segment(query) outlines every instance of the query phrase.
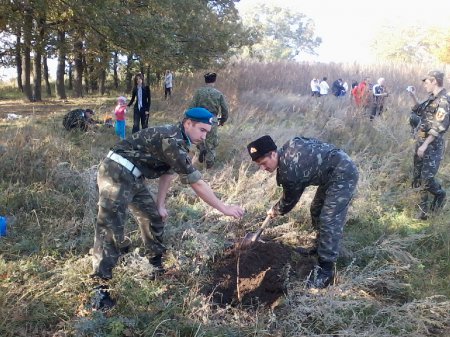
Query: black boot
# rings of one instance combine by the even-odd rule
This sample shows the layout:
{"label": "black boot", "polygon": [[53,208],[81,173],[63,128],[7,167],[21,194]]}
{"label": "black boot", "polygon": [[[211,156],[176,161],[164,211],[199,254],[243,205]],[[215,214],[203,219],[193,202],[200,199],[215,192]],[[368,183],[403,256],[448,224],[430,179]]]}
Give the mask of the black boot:
{"label": "black boot", "polygon": [[93,290],[93,294],[91,298],[91,307],[96,310],[107,311],[114,307],[116,303],[116,301],[110,297],[109,290],[108,286],[104,285],[97,285],[99,286],[95,286]]}
{"label": "black boot", "polygon": [[446,201],[446,192],[442,189],[435,195],[430,208],[431,211],[438,211],[443,208]]}
{"label": "black boot", "polygon": [[165,272],[165,270],[162,264],[162,254],[158,254],[149,259],[149,260],[154,269],[154,270],[151,276],[153,278],[155,278],[164,274]]}
{"label": "black boot", "polygon": [[305,247],[298,247],[294,250],[299,254],[303,256],[307,256],[316,255],[317,253],[317,247],[303,248]]}
{"label": "black boot", "polygon": [[319,260],[319,264],[315,266],[314,270],[313,270],[312,274],[307,281],[306,288],[316,288],[320,289],[324,288],[328,286],[334,282],[335,272],[335,262],[323,261]]}

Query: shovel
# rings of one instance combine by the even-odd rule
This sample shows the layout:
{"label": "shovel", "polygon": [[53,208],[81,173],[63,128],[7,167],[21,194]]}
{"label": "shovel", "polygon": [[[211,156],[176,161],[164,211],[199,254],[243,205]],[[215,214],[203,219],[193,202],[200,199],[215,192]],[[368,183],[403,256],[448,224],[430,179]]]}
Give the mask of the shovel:
{"label": "shovel", "polygon": [[267,216],[261,226],[256,233],[247,233],[244,237],[241,242],[241,248],[246,248],[250,247],[253,243],[257,241],[265,228],[266,228],[270,221],[271,217],[271,215],[267,215]]}

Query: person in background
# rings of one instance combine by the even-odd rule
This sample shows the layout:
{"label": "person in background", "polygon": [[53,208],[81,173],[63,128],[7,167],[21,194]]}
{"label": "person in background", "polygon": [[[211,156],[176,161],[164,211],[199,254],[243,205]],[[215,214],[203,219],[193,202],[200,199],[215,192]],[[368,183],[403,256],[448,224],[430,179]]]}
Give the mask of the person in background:
{"label": "person in background", "polygon": [[115,117],[116,118],[115,125],[115,132],[120,138],[121,139],[125,139],[126,131],[126,121],[125,116],[127,112],[126,98],[122,96],[120,96],[119,98],[118,96],[117,104],[114,111]]}
{"label": "person in background", "polygon": [[372,107],[370,115],[370,120],[374,120],[375,116],[380,116],[384,108],[384,105],[385,99],[388,95],[388,94],[384,85],[385,81],[385,79],[383,78],[379,78],[376,85],[373,86],[372,90],[373,96],[372,103]]}
{"label": "person in background", "polygon": [[[408,92],[415,104],[412,109],[410,120],[410,124],[415,130],[415,135],[416,141],[413,161],[414,165],[412,187],[415,188],[420,188],[420,201],[418,206],[419,211],[415,218],[422,220],[427,220],[430,211],[436,212],[443,208],[446,198],[446,192],[435,177],[438,171],[444,155],[445,145],[444,133],[448,130],[450,123],[450,98],[446,90],[443,86],[444,80],[444,73],[440,71],[435,70],[429,72],[422,80],[424,88],[429,95],[427,99],[421,103],[419,103],[414,87],[408,87]],[[433,197],[430,205],[428,198],[430,193]]]}
{"label": "person in background", "polygon": [[66,130],[72,130],[76,129],[84,131],[87,131],[95,127],[98,122],[93,119],[95,112],[91,109],[75,109],[70,111],[64,116],[63,121],[63,125]]}
{"label": "person in background", "polygon": [[310,85],[311,91],[311,96],[314,97],[320,97],[320,91],[319,80],[315,78],[314,77],[311,81]]}
{"label": "person in background", "polygon": [[330,88],[327,82],[327,77],[323,77],[323,78],[319,85],[320,89],[320,96],[324,96],[328,95],[328,92]]}
{"label": "person in background", "polygon": [[136,100],[134,107],[133,119],[133,123],[132,134],[140,130],[140,125],[144,129],[148,127],[149,115],[150,108],[151,104],[151,94],[149,85],[144,85],[144,79],[143,74],[139,73],[134,76],[134,86],[132,92],[132,97],[128,105],[129,108],[134,102]]}
{"label": "person in background", "polygon": [[344,95],[345,93],[345,88],[343,87],[343,83],[342,79],[337,79],[332,83],[332,87],[331,90],[334,96],[339,97]]}
{"label": "person in background", "polygon": [[170,98],[171,96],[173,85],[173,76],[171,71],[170,70],[166,70],[164,82],[164,95],[165,99]]}
{"label": "person in background", "polygon": [[206,109],[214,115],[214,122],[211,130],[208,134],[204,143],[197,144],[199,151],[199,162],[205,162],[208,169],[214,166],[216,158],[216,149],[219,143],[218,130],[218,125],[223,126],[228,119],[229,111],[227,102],[222,92],[215,88],[215,85],[217,74],[210,72],[204,75],[205,85],[197,90],[189,107],[202,107]]}

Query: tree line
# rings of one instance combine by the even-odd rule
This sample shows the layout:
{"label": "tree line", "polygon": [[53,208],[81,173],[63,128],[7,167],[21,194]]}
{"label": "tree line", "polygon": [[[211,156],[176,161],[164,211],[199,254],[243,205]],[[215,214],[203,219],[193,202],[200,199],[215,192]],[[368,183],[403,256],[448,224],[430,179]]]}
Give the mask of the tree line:
{"label": "tree line", "polygon": [[0,0],[0,28],[1,34],[0,61],[2,65],[17,67],[17,86],[30,101],[41,101],[44,84],[47,95],[51,95],[47,58],[57,58],[57,63],[55,88],[57,97],[61,99],[67,98],[65,82],[68,81],[73,97],[80,97],[88,93],[105,93],[107,74],[111,75],[113,88],[119,88],[119,65],[123,63],[126,91],[131,91],[133,74],[138,71],[142,72],[148,81],[151,75],[158,77],[168,68],[186,71],[220,65],[238,50],[253,43],[257,35],[251,28],[244,28],[235,5],[236,0],[36,0]]}

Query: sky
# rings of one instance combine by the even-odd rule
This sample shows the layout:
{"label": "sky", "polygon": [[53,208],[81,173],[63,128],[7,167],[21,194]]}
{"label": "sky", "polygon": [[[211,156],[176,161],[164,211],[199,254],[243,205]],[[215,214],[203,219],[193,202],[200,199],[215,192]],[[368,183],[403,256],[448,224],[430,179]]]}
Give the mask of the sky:
{"label": "sky", "polygon": [[[303,60],[323,62],[364,63],[376,62],[370,50],[370,46],[379,27],[388,24],[407,25],[420,24],[424,26],[430,26],[437,23],[450,27],[450,0],[435,0],[431,1],[421,0],[309,0],[241,0],[236,4],[241,14],[252,11],[257,4],[264,3],[294,10],[304,14],[315,22],[316,28],[316,35],[322,38],[322,44],[317,50],[318,56],[301,55]],[[0,68],[0,80],[15,74],[15,69],[8,69]],[[56,60],[50,60],[49,67],[56,66]],[[54,76],[52,71],[50,76]]]}
{"label": "sky", "polygon": [[315,22],[316,28],[316,35],[322,38],[322,45],[316,50],[319,55],[315,57],[306,57],[305,60],[322,62],[371,63],[376,61],[369,49],[379,27],[387,24],[406,25],[419,24],[425,26],[430,26],[437,23],[450,27],[450,0],[435,0],[431,1],[421,0],[327,0],[241,0],[237,5],[241,15],[253,10],[256,5],[262,3],[294,10],[304,14]]}

